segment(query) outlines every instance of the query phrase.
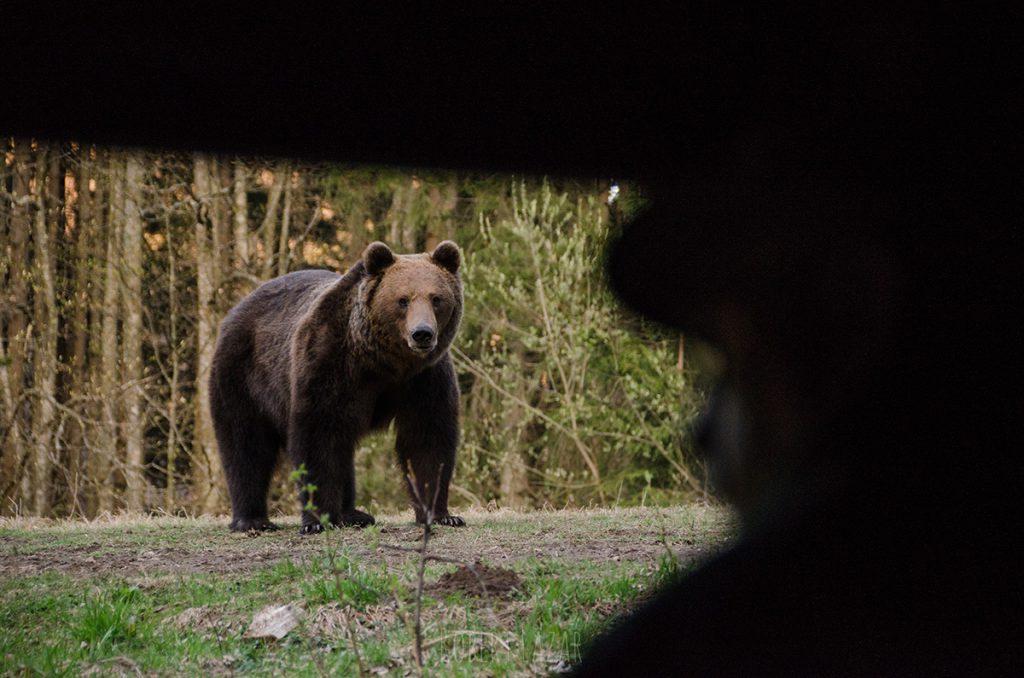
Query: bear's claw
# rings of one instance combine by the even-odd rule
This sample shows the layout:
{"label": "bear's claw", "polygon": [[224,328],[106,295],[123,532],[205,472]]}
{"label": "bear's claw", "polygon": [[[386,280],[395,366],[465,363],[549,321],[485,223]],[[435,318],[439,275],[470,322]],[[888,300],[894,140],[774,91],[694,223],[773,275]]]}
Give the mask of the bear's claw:
{"label": "bear's claw", "polygon": [[435,518],[432,522],[435,524],[456,527],[464,527],[466,524],[463,518],[459,516],[449,515]]}
{"label": "bear's claw", "polygon": [[[353,510],[352,512],[341,515],[339,519],[335,520],[332,515],[330,522],[330,527],[350,527],[363,528],[375,524],[375,518],[370,514],[357,510]],[[305,535],[322,533],[325,529],[324,525],[318,522],[309,522],[303,524],[299,533]]]}

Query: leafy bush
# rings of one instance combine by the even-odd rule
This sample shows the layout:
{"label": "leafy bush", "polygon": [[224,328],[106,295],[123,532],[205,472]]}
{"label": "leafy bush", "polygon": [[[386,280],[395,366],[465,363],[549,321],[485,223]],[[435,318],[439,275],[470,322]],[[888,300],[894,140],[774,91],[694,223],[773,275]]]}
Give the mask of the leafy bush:
{"label": "leafy bush", "polygon": [[686,374],[676,363],[680,338],[626,316],[604,283],[602,260],[609,233],[607,210],[596,194],[557,193],[547,181],[534,190],[520,183],[513,192],[511,219],[481,219],[479,241],[466,257],[467,312],[463,333],[453,353],[465,386],[464,439],[459,481],[473,485],[474,490],[507,503],[633,503],[674,498],[701,490],[700,474],[687,447],[685,432],[702,399],[686,382]]}

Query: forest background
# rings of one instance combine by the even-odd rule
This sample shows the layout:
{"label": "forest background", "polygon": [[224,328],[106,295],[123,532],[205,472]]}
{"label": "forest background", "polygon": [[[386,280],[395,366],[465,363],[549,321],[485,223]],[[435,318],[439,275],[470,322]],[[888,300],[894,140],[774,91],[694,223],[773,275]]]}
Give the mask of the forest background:
{"label": "forest background", "polygon": [[[99,147],[80,143],[4,138],[0,178],[0,515],[93,516],[122,509],[188,514],[225,512],[227,501],[205,392],[219,321],[232,306],[264,280],[303,268],[347,269],[370,241],[381,240],[401,254],[431,250],[442,239],[456,240],[464,252],[465,318],[452,352],[462,392],[462,443],[452,490],[453,504],[518,508],[676,503],[708,494],[706,474],[687,433],[705,398],[684,338],[623,312],[604,284],[601,263],[608,238],[643,203],[640,188],[607,180],[558,179],[326,164]],[[357,452],[358,503],[372,510],[403,508],[406,502],[389,431],[363,440]],[[272,488],[272,506],[293,514],[295,499],[283,463]]]}

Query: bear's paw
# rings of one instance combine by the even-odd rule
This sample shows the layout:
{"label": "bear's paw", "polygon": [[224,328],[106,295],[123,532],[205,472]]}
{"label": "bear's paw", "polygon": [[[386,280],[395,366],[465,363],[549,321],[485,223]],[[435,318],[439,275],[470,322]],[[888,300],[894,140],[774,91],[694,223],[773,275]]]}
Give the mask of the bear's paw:
{"label": "bear's paw", "polygon": [[356,510],[341,515],[336,524],[343,526],[348,526],[362,528],[375,524],[375,519],[371,514]]}
{"label": "bear's paw", "polygon": [[266,518],[234,518],[230,525],[230,530],[235,532],[256,533],[275,531],[279,529],[277,525],[273,523]]}
{"label": "bear's paw", "polygon": [[450,526],[455,527],[464,527],[466,524],[463,518],[459,516],[449,515],[434,517],[433,524]]}

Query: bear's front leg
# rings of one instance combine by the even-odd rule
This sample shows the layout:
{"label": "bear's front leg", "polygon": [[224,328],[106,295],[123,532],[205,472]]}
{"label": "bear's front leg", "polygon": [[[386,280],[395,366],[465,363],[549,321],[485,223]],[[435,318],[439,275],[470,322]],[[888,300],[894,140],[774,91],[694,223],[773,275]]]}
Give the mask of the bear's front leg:
{"label": "bear's front leg", "polygon": [[[298,480],[300,505],[302,509],[301,535],[323,532],[325,522],[330,525],[364,527],[376,523],[372,515],[355,509],[355,475],[354,460],[355,442],[351,437],[340,431],[325,417],[305,417],[297,416],[292,419],[289,438],[289,453],[295,468],[304,465],[307,473]],[[315,488],[309,493],[310,484]],[[328,519],[321,522],[323,515]]]}
{"label": "bear's front leg", "polygon": [[412,383],[396,414],[396,449],[417,522],[456,526],[464,526],[465,522],[461,517],[450,514],[448,510],[448,490],[454,468],[459,436],[459,402],[457,384],[450,357],[446,356],[439,363],[417,376]]}

